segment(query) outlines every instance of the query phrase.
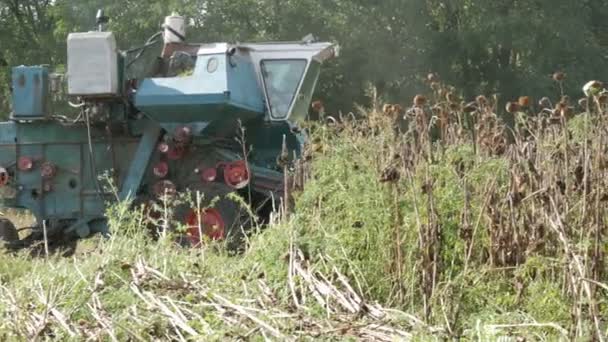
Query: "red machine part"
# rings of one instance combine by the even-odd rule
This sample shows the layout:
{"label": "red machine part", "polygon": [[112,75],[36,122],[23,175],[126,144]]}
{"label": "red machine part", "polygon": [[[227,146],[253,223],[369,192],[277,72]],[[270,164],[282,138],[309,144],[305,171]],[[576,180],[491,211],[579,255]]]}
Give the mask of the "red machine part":
{"label": "red machine part", "polygon": [[176,187],[174,183],[169,180],[161,180],[154,185],[154,189],[153,190],[156,195],[160,197],[166,194],[168,195],[172,195],[176,193]]}
{"label": "red machine part", "polygon": [[217,169],[215,168],[208,168],[203,171],[201,176],[201,180],[205,182],[213,182],[216,180],[217,176]]}
{"label": "red machine part", "polygon": [[0,167],[0,187],[6,186],[9,182],[10,180],[10,176],[8,172],[4,167]]}
{"label": "red machine part", "polygon": [[171,146],[168,152],[168,158],[171,160],[177,160],[182,159],[185,153],[185,147],[181,146],[173,146],[172,148]]}
{"label": "red machine part", "polygon": [[[220,212],[216,209],[212,208],[202,210],[198,211],[193,209],[186,215],[185,223],[188,227],[187,231],[190,240],[193,246],[198,246],[201,242],[201,232],[212,240],[222,240],[225,236],[225,224]],[[199,221],[201,226],[199,228]],[[200,222],[199,220],[200,215]]]}
{"label": "red machine part", "polygon": [[181,126],[176,129],[174,133],[174,139],[177,144],[182,145],[186,145],[190,143],[192,139],[192,132],[190,127],[186,126]]}
{"label": "red machine part", "polygon": [[163,142],[162,142],[158,144],[157,149],[160,153],[165,154],[169,152],[170,148],[170,147],[167,143]]}
{"label": "red machine part", "polygon": [[163,161],[161,161],[154,166],[153,171],[155,176],[159,178],[163,178],[167,176],[169,172],[169,167],[167,163]]}
{"label": "red machine part", "polygon": [[30,157],[24,156],[20,156],[22,157],[19,157],[17,164],[19,170],[24,172],[32,170],[33,166],[33,159]]}
{"label": "red machine part", "polygon": [[224,164],[224,180],[226,184],[234,189],[241,189],[245,187],[249,184],[250,178],[249,171],[246,162],[242,160]]}
{"label": "red machine part", "polygon": [[40,168],[41,175],[43,179],[50,179],[55,177],[57,172],[57,170],[56,166],[52,163],[47,161],[42,164]]}

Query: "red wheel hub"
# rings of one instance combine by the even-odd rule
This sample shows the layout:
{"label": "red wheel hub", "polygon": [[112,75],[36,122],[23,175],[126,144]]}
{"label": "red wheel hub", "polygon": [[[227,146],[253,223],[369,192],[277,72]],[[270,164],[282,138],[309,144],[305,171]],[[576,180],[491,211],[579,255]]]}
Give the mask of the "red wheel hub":
{"label": "red wheel hub", "polygon": [[186,145],[190,143],[192,138],[192,132],[189,126],[183,126],[179,127],[175,130],[174,135],[175,142],[181,145]]}
{"label": "red wheel hub", "polygon": [[241,160],[230,163],[227,163],[224,167],[224,179],[226,184],[231,187],[235,189],[241,189],[245,187],[249,184],[249,173],[246,162]]}
{"label": "red wheel hub", "polygon": [[156,177],[161,178],[163,178],[167,176],[169,172],[169,167],[167,163],[162,161],[155,165],[153,171]]}
{"label": "red wheel hub", "polygon": [[21,171],[30,171],[33,167],[33,162],[32,158],[25,156],[23,156],[18,159],[18,169]]}
{"label": "red wheel hub", "polygon": [[217,176],[217,170],[214,168],[206,168],[202,173],[201,179],[206,182],[213,182],[216,180]]}
{"label": "red wheel hub", "polygon": [[171,160],[177,160],[182,159],[185,153],[185,147],[183,146],[174,146],[170,148],[168,152],[168,158]]}
{"label": "red wheel hub", "polygon": [[225,235],[225,224],[218,209],[208,208],[198,212],[192,208],[186,217],[186,224],[188,227],[188,234],[192,245],[196,246],[201,243],[201,233],[212,240],[222,240]]}
{"label": "red wheel hub", "polygon": [[159,152],[165,154],[169,152],[170,148],[168,144],[163,142],[158,144],[157,149]]}
{"label": "red wheel hub", "polygon": [[5,168],[1,167],[0,168],[0,186],[4,186],[7,185],[10,179],[9,173],[8,172]]}

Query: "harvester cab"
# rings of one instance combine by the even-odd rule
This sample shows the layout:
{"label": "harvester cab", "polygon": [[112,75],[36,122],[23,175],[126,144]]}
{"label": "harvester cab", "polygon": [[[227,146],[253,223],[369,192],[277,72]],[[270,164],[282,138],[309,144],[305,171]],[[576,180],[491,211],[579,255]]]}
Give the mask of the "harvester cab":
{"label": "harvester cab", "polygon": [[[258,43],[233,44],[227,43],[195,44],[185,43],[186,36],[184,18],[176,14],[166,18],[163,30],[150,38],[143,47],[124,52],[121,59],[117,53],[113,32],[101,32],[71,33],[68,38],[68,82],[70,95],[96,97],[121,94],[120,79],[129,73],[129,68],[140,58],[143,51],[162,37],[163,49],[152,74],[137,81],[137,88],[132,88],[134,106],[157,122],[188,122],[217,120],[223,117],[238,117],[242,120],[263,116],[265,120],[299,122],[305,119],[320,70],[320,64],[337,53],[332,43],[317,43],[308,36],[300,42]],[[125,70],[118,70],[121,63]],[[97,66],[91,69],[91,63]]]}
{"label": "harvester cab", "polygon": [[[185,34],[182,17],[172,16],[165,19],[164,32],[165,41],[162,56],[169,59],[169,69],[181,55],[184,60],[184,53],[194,60],[191,72],[183,69],[177,79],[164,80],[165,84],[179,84],[184,94],[188,94],[192,97],[199,95],[202,102],[206,95],[222,92],[224,96],[224,103],[236,110],[250,111],[265,114],[265,120],[298,122],[305,119],[320,70],[320,64],[329,58],[336,56],[338,50],[333,44],[316,42],[312,36],[308,35],[299,42],[215,44],[184,44]],[[183,78],[188,78],[197,85],[197,89],[189,88]],[[141,100],[146,95],[145,91],[139,94]],[[147,84],[163,81],[148,80]],[[175,75],[175,70],[169,73]]]}
{"label": "harvester cab", "polygon": [[[239,44],[218,43],[214,44],[203,44],[193,47],[189,45],[172,53],[159,69],[160,76],[143,79],[135,97],[135,106],[160,121],[199,121],[206,118],[204,113],[209,111],[215,120],[221,116],[237,116],[244,120],[261,116],[266,120],[298,122],[305,120],[320,70],[320,64],[332,54],[332,45],[328,43],[269,43]],[[167,110],[176,113],[169,118],[165,117]]]}
{"label": "harvester cab", "polygon": [[[40,239],[44,227],[49,237],[71,233],[84,237],[96,232],[108,233],[105,215],[106,203],[114,198],[128,199],[152,209],[163,196],[181,192],[201,192],[208,201],[205,211],[182,204],[176,208],[173,219],[189,226],[188,235],[194,244],[200,243],[202,233],[213,239],[228,238],[243,227],[237,204],[223,198],[230,192],[242,194],[259,213],[266,212],[283,193],[285,155],[298,155],[307,136],[293,127],[306,118],[322,62],[337,55],[336,46],[307,38],[299,42],[187,44],[185,19],[177,14],[167,17],[162,31],[154,34],[143,46],[119,52],[114,34],[104,30],[109,19],[101,10],[97,15],[97,31],[69,34],[67,41],[67,102],[75,112],[70,116],[49,105],[52,90],[58,89],[58,77],[45,66],[15,67],[12,74],[13,101],[10,121],[0,123],[0,193],[5,207],[27,208],[35,215],[37,224],[27,241]],[[141,56],[156,43],[162,43],[162,53],[152,64]],[[146,73],[137,75],[131,70],[139,63],[146,63]],[[4,233],[8,229],[1,229],[0,238],[13,239],[16,234]],[[220,201],[208,202],[218,196]]]}

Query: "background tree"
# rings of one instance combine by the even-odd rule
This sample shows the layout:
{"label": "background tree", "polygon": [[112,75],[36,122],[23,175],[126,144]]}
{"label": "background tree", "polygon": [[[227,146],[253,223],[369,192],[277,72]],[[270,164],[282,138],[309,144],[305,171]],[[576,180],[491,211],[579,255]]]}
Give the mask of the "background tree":
{"label": "background tree", "polygon": [[57,45],[52,34],[54,19],[50,13],[51,1],[21,0],[0,0],[0,113],[6,117],[10,101],[8,97],[11,66],[27,64],[51,64],[55,61]]}
{"label": "background tree", "polygon": [[94,14],[101,6],[112,19],[108,28],[116,33],[120,48],[125,49],[140,44],[159,28],[164,16],[176,11],[189,17],[188,38],[193,41],[231,41],[298,40],[310,32],[323,40],[338,41],[342,47],[342,55],[325,67],[317,97],[323,99],[330,110],[350,110],[354,103],[367,101],[364,90],[370,82],[384,97],[392,101],[405,103],[422,85],[421,76],[436,71],[445,80],[463,91],[466,98],[481,93],[499,93],[504,101],[522,94],[540,96],[556,90],[548,75],[561,69],[568,74],[567,91],[575,92],[585,80],[606,78],[606,49],[608,42],[605,18],[608,13],[608,0],[585,1],[555,0],[386,0],[373,2],[365,0],[148,0],[0,0],[0,95],[0,113],[8,113],[9,77],[11,66],[23,64],[48,64],[61,67],[65,62],[65,40],[69,32],[94,29]]}

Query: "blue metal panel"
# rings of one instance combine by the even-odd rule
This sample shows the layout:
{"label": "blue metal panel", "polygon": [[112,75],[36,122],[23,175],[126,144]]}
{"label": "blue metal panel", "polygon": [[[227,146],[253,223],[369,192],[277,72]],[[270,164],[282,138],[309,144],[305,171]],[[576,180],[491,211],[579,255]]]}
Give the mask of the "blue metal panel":
{"label": "blue metal panel", "polygon": [[[176,88],[171,88],[170,83],[174,82],[176,87],[183,87],[195,83],[195,80],[183,80],[181,83],[174,80],[171,82],[162,82],[162,84],[153,80],[146,80],[137,94],[142,94],[145,90],[145,95],[139,95],[137,104],[138,108],[146,111],[150,107],[164,107],[174,109],[179,109],[183,106],[198,106],[211,105],[228,102],[228,93],[204,93],[199,94],[195,93],[188,94],[180,92]],[[167,121],[171,121],[171,114],[168,113]]]}
{"label": "blue metal panel", "polygon": [[0,144],[4,145],[5,144],[15,144],[16,140],[15,141],[17,134],[17,124],[13,122],[1,122],[0,125]]}
{"label": "blue metal panel", "polygon": [[[190,76],[144,79],[135,96],[135,106],[155,120],[161,122],[188,122],[217,120],[219,115],[228,119],[233,119],[237,116],[231,117],[230,113],[264,113],[265,109],[263,95],[257,81],[255,70],[249,59],[234,56],[229,58],[226,54],[216,54],[210,55],[198,56],[194,71]],[[211,60],[214,67],[208,68]]]}
{"label": "blue metal panel", "polygon": [[[43,145],[43,161],[52,163],[58,167],[57,176],[48,182],[52,185],[52,190],[44,194],[44,190],[40,195],[43,201],[44,209],[44,214],[48,217],[57,217],[61,218],[70,217],[79,217],[82,211],[80,194],[82,185],[80,181],[81,165],[81,145],[55,144],[57,145]],[[66,158],[66,156],[72,156],[72,158]]]}
{"label": "blue metal panel", "polygon": [[30,67],[20,66],[12,69],[12,82],[13,92],[12,96],[13,108],[13,118],[18,119],[33,119],[44,118],[47,113],[48,85],[48,68],[41,66],[34,66]]}
{"label": "blue metal panel", "polygon": [[143,110],[150,106],[174,106],[200,104],[201,105],[222,103],[226,101],[227,86],[225,58],[218,61],[218,65],[217,69],[214,73],[203,75],[205,68],[202,64],[201,58],[198,59],[193,75],[162,78],[155,78],[145,79],[142,83],[136,94],[135,103],[137,107]]}
{"label": "blue metal panel", "polygon": [[[125,176],[128,164],[123,163],[124,160],[131,160],[137,143],[136,139],[119,138],[113,141],[113,148],[109,148],[109,142],[103,129],[92,128],[92,145],[95,165],[93,169],[89,149],[87,131],[84,125],[65,126],[52,121],[38,121],[31,123],[14,123],[0,124],[0,152],[12,151],[11,156],[12,162],[1,155],[0,161],[5,161],[10,170],[16,170],[12,185],[18,192],[14,206],[28,208],[40,220],[44,218],[69,219],[83,218],[88,220],[103,217],[106,202],[112,194],[106,192],[101,193],[95,178],[114,168],[121,181]],[[40,166],[45,162],[52,163],[56,168],[56,174],[48,179],[42,179]],[[15,161],[23,156],[33,159],[33,168],[29,170],[18,170]],[[101,191],[103,192],[104,181],[100,181]]]}
{"label": "blue metal panel", "polygon": [[238,56],[231,56],[228,65],[228,88],[230,92],[230,103],[244,108],[248,108],[258,112],[264,112],[265,107],[264,100],[264,96],[257,80],[255,69],[250,59]]}
{"label": "blue metal panel", "polygon": [[153,122],[148,122],[148,124],[141,139],[135,155],[130,164],[129,170],[125,180],[122,186],[121,191],[119,196],[120,200],[132,199],[135,197],[144,175],[161,133],[161,129],[159,125]]}

